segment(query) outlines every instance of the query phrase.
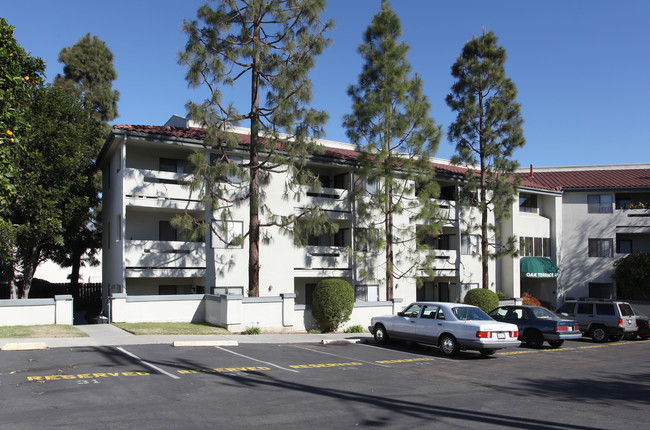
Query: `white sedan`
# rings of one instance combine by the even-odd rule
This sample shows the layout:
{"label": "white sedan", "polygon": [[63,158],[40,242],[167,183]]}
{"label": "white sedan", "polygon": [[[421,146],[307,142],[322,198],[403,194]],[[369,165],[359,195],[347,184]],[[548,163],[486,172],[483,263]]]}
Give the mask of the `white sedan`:
{"label": "white sedan", "polygon": [[444,355],[451,356],[457,354],[459,350],[477,350],[484,356],[493,355],[497,349],[519,346],[521,342],[517,340],[518,336],[518,327],[514,324],[495,321],[478,307],[464,304],[440,302],[414,302],[396,315],[373,317],[369,329],[378,344],[384,344],[390,339],[411,341],[436,345],[440,347]]}

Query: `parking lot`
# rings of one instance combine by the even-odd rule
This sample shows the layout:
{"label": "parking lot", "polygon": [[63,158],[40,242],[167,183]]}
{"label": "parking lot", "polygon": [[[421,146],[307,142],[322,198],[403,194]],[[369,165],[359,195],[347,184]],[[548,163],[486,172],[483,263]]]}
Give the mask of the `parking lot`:
{"label": "parking lot", "polygon": [[222,427],[312,428],[373,427],[405,428],[416,425],[428,428],[534,428],[538,429],[645,428],[649,419],[650,377],[650,340],[596,344],[584,340],[567,342],[562,349],[509,348],[488,359],[467,351],[452,359],[444,358],[436,347],[399,343],[380,346],[373,344],[243,344],[226,347],[173,347],[169,345],[133,345],[118,347],[54,348],[46,351],[0,352],[0,422],[3,428],[84,427],[105,428],[197,428],[218,425]]}

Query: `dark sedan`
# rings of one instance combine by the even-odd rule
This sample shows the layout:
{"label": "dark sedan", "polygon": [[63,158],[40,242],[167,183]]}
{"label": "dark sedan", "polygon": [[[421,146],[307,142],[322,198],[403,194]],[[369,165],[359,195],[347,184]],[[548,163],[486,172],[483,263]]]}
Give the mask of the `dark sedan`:
{"label": "dark sedan", "polygon": [[545,340],[554,348],[558,348],[563,344],[565,339],[578,339],[582,336],[577,323],[571,320],[563,319],[558,316],[544,307],[519,305],[509,305],[496,308],[488,313],[491,317],[498,321],[506,322],[516,324],[519,329],[519,339],[530,347],[535,348],[541,348]]}

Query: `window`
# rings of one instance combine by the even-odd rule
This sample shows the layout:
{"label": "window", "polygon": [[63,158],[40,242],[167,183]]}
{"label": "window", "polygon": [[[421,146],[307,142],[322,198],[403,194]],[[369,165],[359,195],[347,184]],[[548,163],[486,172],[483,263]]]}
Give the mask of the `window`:
{"label": "window", "polygon": [[195,294],[195,288],[191,285],[159,285],[158,289],[159,295],[168,295],[189,294]]}
{"label": "window", "polygon": [[471,255],[478,254],[478,247],[479,237],[475,235],[461,235],[461,255]]}
{"label": "window", "polygon": [[[243,157],[237,156],[230,156],[226,159],[223,155],[214,153],[210,153],[210,165],[215,166],[218,164],[225,164],[227,163],[235,165],[239,167],[243,165]],[[242,179],[237,172],[240,169],[236,168],[228,167],[224,166],[224,170],[228,170],[229,173],[224,174],[221,181],[227,182],[233,184],[238,184],[242,183]]]}
{"label": "window", "polygon": [[452,244],[455,235],[451,234],[441,234],[436,236],[432,236],[427,234],[420,241],[420,245],[425,245],[433,249],[444,250],[453,250],[454,248]]}
{"label": "window", "polygon": [[616,244],[616,252],[619,253],[624,254],[628,254],[632,253],[632,240],[626,239],[617,239]]}
{"label": "window", "polygon": [[241,238],[243,235],[243,221],[213,221],[213,229],[217,231],[218,235],[212,230],[212,247],[215,249],[238,248],[243,248],[243,243],[236,245],[233,243],[237,238]]}
{"label": "window", "polygon": [[598,303],[595,305],[596,309],[596,314],[599,315],[606,315],[611,316],[615,315],[614,306],[613,304],[609,303]]}
{"label": "window", "polygon": [[611,299],[615,297],[616,291],[615,285],[612,283],[598,283],[590,282],[588,288],[589,286],[589,296],[591,297],[607,299]]}
{"label": "window", "polygon": [[589,257],[613,257],[613,239],[588,239],[589,253]]}
{"label": "window", "polygon": [[577,309],[576,312],[578,314],[593,314],[593,304],[591,303],[578,303]]}
{"label": "window", "polygon": [[227,295],[243,295],[244,288],[241,286],[231,286],[229,287],[213,287],[212,290],[212,294],[214,295],[218,295],[222,294]]}
{"label": "window", "polygon": [[375,178],[364,178],[359,175],[355,175],[354,182],[354,188],[358,191],[365,190],[367,194],[376,194],[378,189],[378,184]]}
{"label": "window", "polygon": [[159,241],[177,241],[177,232],[171,225],[169,221],[159,221]]}
{"label": "window", "polygon": [[520,237],[520,252],[522,257],[538,256],[539,257],[550,257],[550,238],[528,237]]}
{"label": "window", "polygon": [[613,202],[612,195],[605,194],[603,195],[588,195],[588,213],[613,213],[613,208],[612,206]]}
{"label": "window", "polygon": [[538,212],[537,199],[537,195],[533,194],[521,193],[519,196],[519,202],[520,212],[527,212],[536,213]]}
{"label": "window", "polygon": [[534,256],[543,256],[542,238],[536,237],[534,238],[533,239],[533,248]]}
{"label": "window", "polygon": [[416,318],[420,312],[421,306],[417,304],[413,304],[403,311],[403,316],[406,317]]}
{"label": "window", "polygon": [[167,158],[159,158],[159,171],[178,173],[183,173],[184,169],[184,163],[182,160]]}
{"label": "window", "polygon": [[379,300],[379,289],[378,285],[356,285],[355,288],[355,302],[375,302]]}
{"label": "window", "polygon": [[317,236],[310,235],[308,239],[308,246],[319,246],[328,247],[326,246],[342,247],[346,246],[346,241],[345,239],[349,232],[349,229],[342,228],[344,229],[339,229],[337,233],[331,234],[328,233]]}
{"label": "window", "polygon": [[372,251],[373,245],[377,243],[378,239],[378,230],[376,229],[359,228],[355,230],[355,250],[362,252],[368,252]]}
{"label": "window", "polygon": [[424,318],[435,319],[438,310],[438,306],[432,305],[425,305],[422,311],[421,318]]}

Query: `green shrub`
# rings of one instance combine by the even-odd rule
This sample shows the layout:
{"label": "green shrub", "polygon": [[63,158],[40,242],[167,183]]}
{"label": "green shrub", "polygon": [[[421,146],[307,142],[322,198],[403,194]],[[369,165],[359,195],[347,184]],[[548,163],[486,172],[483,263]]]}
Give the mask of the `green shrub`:
{"label": "green shrub", "polygon": [[479,288],[469,290],[465,296],[464,303],[476,306],[483,310],[483,311],[488,312],[495,308],[499,306],[499,299],[496,293],[488,289]]}
{"label": "green shrub", "polygon": [[244,334],[249,335],[257,335],[261,334],[261,329],[258,327],[247,327]]}
{"label": "green shrub", "polygon": [[321,331],[317,329],[311,329],[307,332],[310,334],[321,334]]}
{"label": "green shrub", "polygon": [[364,330],[363,326],[359,325],[353,325],[355,326],[351,326],[345,331],[348,333],[363,333],[364,331]]}
{"label": "green shrub", "polygon": [[315,320],[323,332],[335,331],[341,324],[349,320],[354,306],[354,291],[351,285],[347,281],[340,279],[326,279],[319,282],[315,288],[313,294],[313,304],[312,313]]}
{"label": "green shrub", "polygon": [[497,296],[499,300],[503,300],[507,299],[507,297],[505,293],[501,292],[497,292]]}

